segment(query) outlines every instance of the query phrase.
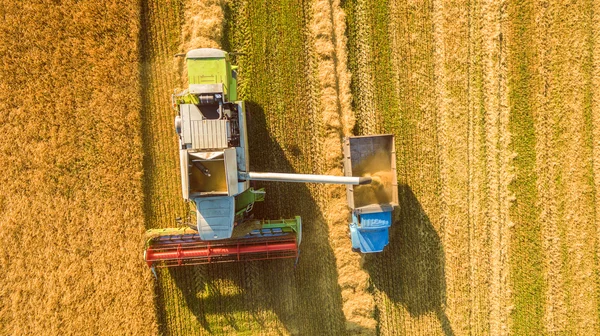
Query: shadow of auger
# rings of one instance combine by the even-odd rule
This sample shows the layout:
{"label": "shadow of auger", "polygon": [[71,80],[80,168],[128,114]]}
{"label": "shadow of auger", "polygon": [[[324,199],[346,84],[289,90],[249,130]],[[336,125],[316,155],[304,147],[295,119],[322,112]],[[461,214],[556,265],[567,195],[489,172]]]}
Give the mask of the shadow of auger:
{"label": "shadow of auger", "polygon": [[412,317],[416,317],[429,313],[435,313],[439,320],[445,335],[454,335],[450,322],[445,313],[446,297],[446,285],[444,269],[445,257],[442,243],[429,218],[411,188],[407,185],[400,185],[398,192],[400,209],[398,218],[390,229],[390,243],[382,253],[364,255],[364,267],[370,275],[374,287],[388,296],[394,303],[398,303],[405,307]]}

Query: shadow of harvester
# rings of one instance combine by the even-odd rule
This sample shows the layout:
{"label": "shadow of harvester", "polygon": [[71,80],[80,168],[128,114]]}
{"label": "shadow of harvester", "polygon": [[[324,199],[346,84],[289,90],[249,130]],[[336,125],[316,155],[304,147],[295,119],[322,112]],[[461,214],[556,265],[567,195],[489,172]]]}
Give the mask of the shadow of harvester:
{"label": "shadow of harvester", "polygon": [[443,332],[447,335],[454,335],[451,325],[444,311],[446,300],[446,286],[444,270],[445,257],[441,241],[430,220],[410,187],[406,185],[399,185],[399,218],[392,226],[390,230],[390,243],[382,253],[365,255],[365,268],[369,273],[375,288],[384,293],[395,303],[403,305],[412,317],[416,317],[429,313],[435,313],[440,321]]}
{"label": "shadow of harvester", "polygon": [[[296,215],[302,215],[303,230],[299,263],[294,268],[294,259],[260,261],[180,267],[160,270],[158,277],[169,281],[159,281],[159,306],[166,306],[165,310],[159,311],[159,321],[162,326],[162,333],[169,334],[174,324],[184,334],[234,334],[239,333],[256,334],[261,333],[303,335],[341,335],[345,333],[345,321],[342,309],[342,300],[335,260],[328,238],[328,229],[308,187],[303,183],[257,182],[256,188],[265,187],[267,193],[265,201],[256,204],[253,213],[256,218],[292,218]],[[292,164],[288,161],[280,143],[271,137],[268,131],[265,112],[259,104],[247,100],[246,107],[248,118],[250,164],[253,171],[295,172]],[[195,321],[186,321],[180,312],[192,314]],[[169,304],[182,306],[178,314],[173,313],[180,308],[169,308]],[[165,297],[181,295],[182,300],[174,299]],[[296,148],[285,148],[291,153],[297,152]],[[182,320],[173,323],[173,318]]]}

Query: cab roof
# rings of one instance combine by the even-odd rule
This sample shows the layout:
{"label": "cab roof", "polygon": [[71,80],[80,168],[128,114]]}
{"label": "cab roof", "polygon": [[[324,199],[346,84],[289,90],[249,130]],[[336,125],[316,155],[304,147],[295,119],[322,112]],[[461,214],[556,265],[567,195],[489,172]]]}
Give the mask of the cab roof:
{"label": "cab roof", "polygon": [[187,58],[225,58],[227,54],[227,53],[221,50],[212,48],[202,48],[198,49],[194,49],[187,52],[186,57]]}

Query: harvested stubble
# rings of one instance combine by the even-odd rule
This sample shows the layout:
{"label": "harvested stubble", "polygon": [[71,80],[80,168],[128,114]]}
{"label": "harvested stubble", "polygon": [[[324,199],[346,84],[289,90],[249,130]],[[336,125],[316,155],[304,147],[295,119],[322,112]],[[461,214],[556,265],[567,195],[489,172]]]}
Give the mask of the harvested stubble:
{"label": "harvested stubble", "polygon": [[[343,175],[339,165],[342,150],[341,145],[343,137],[351,135],[355,120],[350,104],[350,77],[347,69],[346,57],[345,15],[338,1],[315,0],[312,4],[312,15],[309,25],[311,36],[308,52],[314,59],[316,78],[316,95],[319,99],[315,114],[321,118],[320,124],[321,133],[316,140],[321,144],[318,173]],[[376,326],[374,300],[368,289],[368,274],[361,268],[361,256],[351,252],[351,246],[347,233],[347,223],[349,215],[345,200],[344,188],[340,186],[320,186],[322,194],[318,201],[318,205],[325,217],[329,228],[329,240],[334,254],[339,275],[338,280],[342,297],[342,308],[346,321],[346,330],[352,334],[374,334]]]}
{"label": "harvested stubble", "polygon": [[158,332],[153,310],[152,281],[140,255],[144,225],[142,182],[142,156],[138,60],[139,3],[135,0],[108,3],[95,1],[40,1],[36,2],[4,1],[0,7],[0,115],[0,273],[0,335],[132,334],[149,335]]}
{"label": "harvested stubble", "polygon": [[[401,210],[390,234],[391,244],[382,255],[364,257],[363,271],[355,258],[346,254],[349,245],[345,232],[343,189],[335,187],[292,187],[269,184],[270,195],[286,195],[267,200],[264,213],[308,214],[302,258],[296,274],[279,270],[283,284],[264,274],[274,270],[269,264],[215,269],[215,276],[200,271],[204,286],[191,293],[202,297],[204,301],[187,301],[204,329],[241,325],[240,331],[252,331],[260,327],[239,321],[254,317],[266,326],[265,332],[300,333],[363,331],[385,334],[518,333],[597,333],[598,325],[598,242],[598,129],[598,50],[599,5],[592,1],[573,3],[573,16],[561,1],[498,2],[494,1],[417,2],[356,0],[344,2],[348,26],[348,66],[353,73],[352,90],[357,127],[347,107],[350,99],[344,88],[350,77],[344,74],[343,15],[337,2],[231,2],[223,14],[230,19],[223,39],[231,49],[249,53],[239,58],[242,97],[248,101],[256,139],[252,139],[254,168],[323,173],[340,173],[335,163],[341,136],[349,135],[353,128],[360,133],[396,133]],[[169,305],[167,316],[171,326],[187,325],[175,314],[187,311],[180,305]],[[365,283],[371,282],[375,300],[366,290]],[[262,300],[263,305],[247,304],[246,300]],[[198,283],[187,278],[177,285]],[[182,291],[176,302],[190,297]],[[228,273],[230,281],[216,281]]]}

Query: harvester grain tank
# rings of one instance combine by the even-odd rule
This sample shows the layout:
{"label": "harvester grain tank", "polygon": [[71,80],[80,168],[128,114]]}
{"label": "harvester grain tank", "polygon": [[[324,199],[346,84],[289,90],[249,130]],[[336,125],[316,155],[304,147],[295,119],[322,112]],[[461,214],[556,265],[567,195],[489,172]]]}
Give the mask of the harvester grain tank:
{"label": "harvester grain tank", "polygon": [[302,222],[300,217],[275,220],[256,220],[250,215],[255,203],[264,200],[266,191],[250,187],[250,181],[270,181],[344,184],[350,186],[365,186],[376,180],[376,185],[382,185],[382,179],[376,175],[371,176],[367,166],[362,163],[374,159],[378,161],[377,155],[384,153],[385,160],[383,170],[393,171],[393,179],[384,180],[385,189],[377,191],[389,194],[383,203],[361,204],[356,202],[356,195],[368,194],[352,188],[348,189],[348,201],[353,215],[350,230],[354,248],[362,252],[379,252],[387,243],[387,229],[391,223],[391,211],[397,203],[395,168],[395,154],[393,150],[393,136],[348,137],[344,146],[345,176],[276,173],[249,171],[249,156],[245,104],[237,98],[237,67],[232,65],[228,53],[221,50],[204,48],[191,50],[185,55],[189,85],[187,89],[172,96],[172,103],[178,114],[175,120],[175,128],[179,141],[182,196],[194,208],[185,226],[174,228],[147,230],[145,259],[150,267],[162,267],[236,261],[284,258],[297,258],[302,235]]}

